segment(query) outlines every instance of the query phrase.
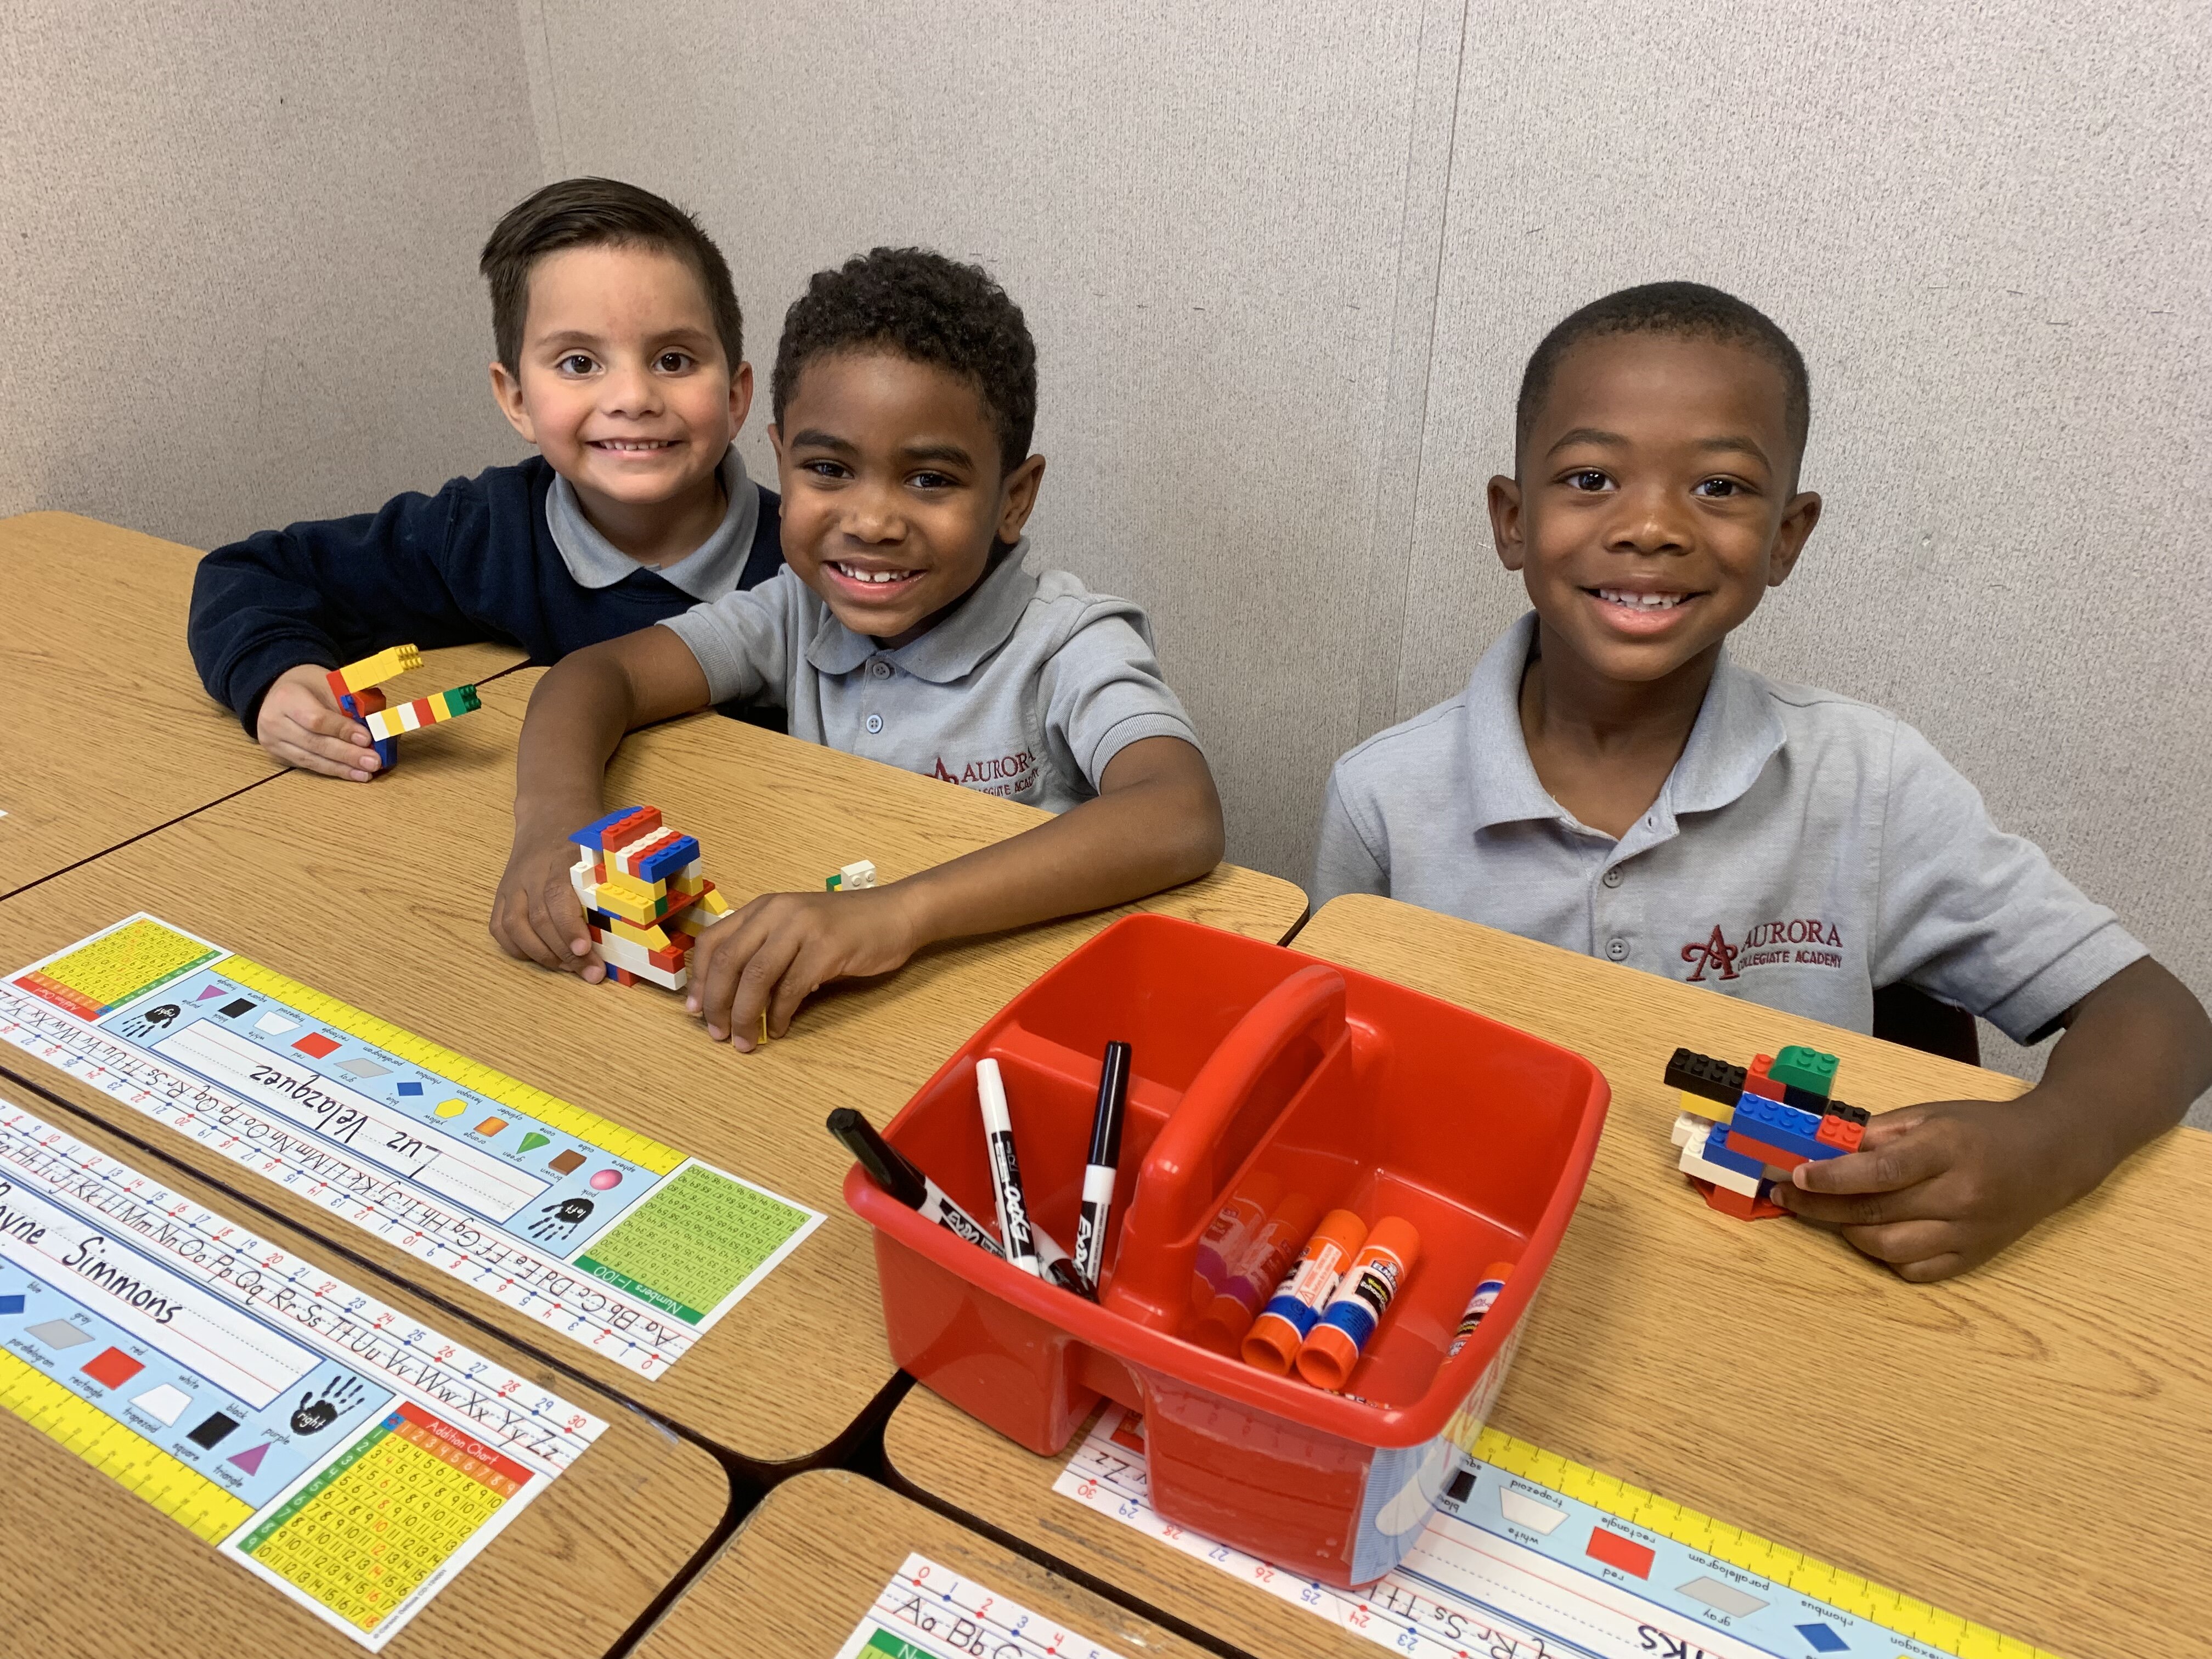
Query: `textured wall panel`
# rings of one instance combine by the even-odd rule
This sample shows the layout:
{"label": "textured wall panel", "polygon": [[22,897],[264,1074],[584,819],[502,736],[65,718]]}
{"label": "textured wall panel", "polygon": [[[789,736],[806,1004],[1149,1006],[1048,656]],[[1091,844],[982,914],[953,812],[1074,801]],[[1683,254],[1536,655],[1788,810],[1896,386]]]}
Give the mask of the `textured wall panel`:
{"label": "textured wall panel", "polygon": [[[1527,352],[1573,306],[1626,283],[1680,276],[1720,283],[1764,307],[1799,339],[1814,378],[1814,434],[1804,479],[1827,510],[1799,570],[1738,636],[1751,665],[1896,708],[1981,787],[2000,823],[2033,836],[2202,993],[2212,993],[2212,667],[2197,619],[2212,605],[2212,566],[2201,546],[2212,404],[2212,229],[2203,187],[2212,151],[2202,8],[2172,3],[2057,15],[2040,8],[1918,4],[1555,6],[1515,3],[1479,7],[1468,33],[1396,711],[1401,719],[1456,690],[1478,651],[1524,603],[1492,552],[1482,496],[1488,475],[1509,468],[1511,400]],[[2026,1057],[2000,1042],[1991,1057],[2018,1066]]]}
{"label": "textured wall panel", "polygon": [[292,518],[368,509],[402,487],[426,487],[522,453],[485,389],[490,325],[474,258],[496,215],[538,181],[538,158],[514,12],[501,6],[237,3],[152,9],[104,0],[9,0],[0,50],[0,394],[9,411],[10,441],[0,457],[0,512],[65,507],[203,546]]}
{"label": "textured wall panel", "polygon": [[[782,312],[811,271],[876,244],[919,242],[990,266],[1028,313],[1042,356],[1039,447],[1050,464],[1034,532],[1042,556],[1152,609],[1168,672],[1197,716],[1229,804],[1232,857],[1300,876],[1325,769],[1354,736],[1385,409],[1393,405],[1393,322],[1404,294],[1425,342],[1462,18],[1460,4],[684,4],[649,13],[563,0],[530,1],[538,116],[549,171],[613,173],[671,192],[703,214],[737,272],[764,395],[746,453],[764,466],[765,383]],[[1409,210],[1426,224],[1427,262],[1401,284],[1400,241]],[[1403,526],[1380,550],[1389,578],[1403,558]],[[1398,380],[1425,370],[1425,345]]]}

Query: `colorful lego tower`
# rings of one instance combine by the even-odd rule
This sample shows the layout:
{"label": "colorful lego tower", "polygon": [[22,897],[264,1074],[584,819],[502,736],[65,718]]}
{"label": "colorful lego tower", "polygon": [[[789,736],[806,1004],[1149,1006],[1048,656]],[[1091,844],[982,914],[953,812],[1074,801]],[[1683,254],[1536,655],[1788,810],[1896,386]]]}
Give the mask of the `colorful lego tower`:
{"label": "colorful lego tower", "polygon": [[584,850],[571,871],[571,881],[587,914],[592,939],[599,947],[613,983],[629,985],[641,979],[678,991],[688,983],[688,958],[697,933],[729,914],[728,904],[701,874],[700,846],[694,838],[665,829],[659,808],[643,806],[620,809],[573,833],[569,838]]}
{"label": "colorful lego tower", "polygon": [[[1773,1056],[1758,1055],[1749,1071],[1688,1050],[1677,1048],[1666,1067],[1666,1083],[1679,1091],[1685,1108],[1674,1123],[1672,1140],[1682,1150],[1679,1166],[1713,1208],[1748,1221],[1789,1213],[1769,1200],[1771,1184],[1801,1164],[1857,1151],[1869,1114],[1830,1097],[1839,1064],[1836,1056],[1792,1045]],[[1717,1104],[1723,1109],[1717,1120],[1705,1115]]]}
{"label": "colorful lego tower", "polygon": [[380,761],[379,775],[398,764],[398,737],[402,733],[477,710],[481,707],[476,685],[462,685],[391,708],[379,684],[422,665],[422,652],[411,643],[394,647],[327,674],[327,681],[343,711],[368,726]]}

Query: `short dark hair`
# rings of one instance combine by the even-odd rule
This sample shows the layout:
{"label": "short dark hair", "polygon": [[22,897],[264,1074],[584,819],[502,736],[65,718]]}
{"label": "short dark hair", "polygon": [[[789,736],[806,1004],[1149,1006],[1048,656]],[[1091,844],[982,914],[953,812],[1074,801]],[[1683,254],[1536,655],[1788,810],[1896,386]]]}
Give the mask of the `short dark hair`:
{"label": "short dark hair", "polygon": [[714,241],[693,216],[661,197],[620,180],[581,176],[545,185],[509,210],[499,222],[483,247],[478,267],[490,287],[496,355],[510,373],[518,373],[532,270],[547,254],[571,248],[605,246],[639,246],[665,252],[686,263],[700,278],[728,368],[733,373],[743,358],[741,312],[727,264]]}
{"label": "short dark hair", "polygon": [[943,368],[974,385],[1000,439],[1002,471],[1012,472],[1030,453],[1037,396],[1035,344],[1021,311],[986,270],[925,249],[878,247],[833,270],[817,272],[787,313],[772,379],[772,407],[779,425],[804,366],[817,357],[878,347],[919,362]]}
{"label": "short dark hair", "polygon": [[1801,459],[1809,427],[1809,380],[1803,358],[1788,334],[1758,308],[1718,289],[1692,282],[1672,281],[1650,283],[1619,290],[1580,307],[1554,326],[1536,346],[1524,370],[1516,405],[1516,456],[1528,443],[1538,411],[1550,392],[1559,365],[1569,350],[1588,338],[1613,334],[1650,333],[1706,339],[1746,347],[1770,359],[1784,378],[1787,431]]}

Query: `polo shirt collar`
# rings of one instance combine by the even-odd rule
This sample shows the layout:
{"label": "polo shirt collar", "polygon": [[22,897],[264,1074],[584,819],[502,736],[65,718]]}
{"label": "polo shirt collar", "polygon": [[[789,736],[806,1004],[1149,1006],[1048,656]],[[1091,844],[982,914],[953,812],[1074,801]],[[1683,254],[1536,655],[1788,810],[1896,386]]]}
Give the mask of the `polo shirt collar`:
{"label": "polo shirt collar", "polygon": [[758,526],[759,492],[752,488],[740,455],[733,444],[726,453],[720,470],[727,502],[722,520],[703,544],[674,564],[659,568],[644,565],[615,547],[587,519],[568,479],[556,474],[545,500],[548,529],[570,575],[580,586],[594,590],[610,587],[641,570],[652,570],[694,599],[710,600],[734,589],[750,555]]}
{"label": "polo shirt collar", "polygon": [[849,630],[824,606],[822,620],[807,650],[807,660],[819,673],[848,675],[879,653],[919,679],[945,684],[966,677],[1012,636],[1038,586],[1037,578],[1024,567],[1029,544],[1025,537],[1000,556],[980,580],[935,627],[903,646],[888,651],[874,638]]}
{"label": "polo shirt collar", "polygon": [[[1472,828],[1477,831],[1503,823],[1534,819],[1573,822],[1542,786],[1528,755],[1518,712],[1521,681],[1538,632],[1536,613],[1528,611],[1486,652],[1474,668],[1464,696]],[[1724,645],[1690,737],[1653,809],[1657,838],[1673,834],[1677,815],[1723,807],[1748,791],[1785,738],[1785,729],[1761,678],[1735,665]],[[1623,841],[1644,841],[1641,825]]]}

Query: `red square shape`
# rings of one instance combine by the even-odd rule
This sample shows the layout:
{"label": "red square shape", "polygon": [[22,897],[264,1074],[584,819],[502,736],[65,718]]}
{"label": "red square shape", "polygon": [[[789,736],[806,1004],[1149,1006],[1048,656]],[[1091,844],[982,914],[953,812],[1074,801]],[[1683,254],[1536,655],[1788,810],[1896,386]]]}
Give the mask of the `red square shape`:
{"label": "red square shape", "polygon": [[1656,1559],[1656,1551],[1600,1527],[1593,1529],[1587,1553],[1591,1558],[1637,1577],[1648,1578]]}
{"label": "red square shape", "polygon": [[319,1033],[311,1032],[295,1042],[292,1047],[317,1059],[325,1058],[342,1046],[339,1042]]}
{"label": "red square shape", "polygon": [[82,1371],[109,1389],[118,1389],[143,1370],[142,1363],[132,1358],[118,1348],[111,1346],[82,1365]]}

